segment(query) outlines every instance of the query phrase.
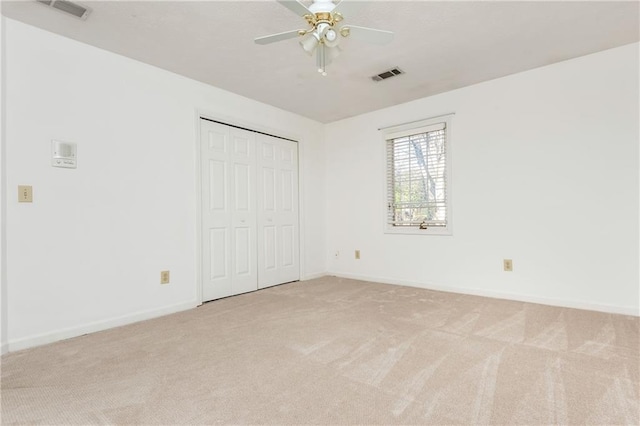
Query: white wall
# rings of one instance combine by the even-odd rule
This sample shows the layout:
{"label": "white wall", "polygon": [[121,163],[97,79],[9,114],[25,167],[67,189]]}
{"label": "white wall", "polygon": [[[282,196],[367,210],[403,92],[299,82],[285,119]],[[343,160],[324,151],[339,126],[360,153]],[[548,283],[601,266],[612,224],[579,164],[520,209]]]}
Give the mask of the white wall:
{"label": "white wall", "polygon": [[[323,128],[321,124],[216,88],[7,19],[6,24],[6,89],[7,229],[8,350],[14,350],[196,305],[196,203],[196,109],[214,117],[300,140],[301,164],[302,278],[325,272]],[[78,143],[78,169],[72,170],[50,167],[50,144],[51,138]],[[20,205],[13,197],[19,184],[33,185],[34,203]],[[159,286],[159,271],[171,270],[171,285]]]}
{"label": "white wall", "polygon": [[[638,234],[639,150],[638,44],[633,44],[499,79],[329,124],[325,127],[327,176],[327,258],[329,272],[337,275],[570,306],[639,314],[639,239]],[[452,145],[453,165],[453,237],[390,235],[382,233],[384,165],[379,128],[454,112]],[[513,258],[514,272],[502,272],[502,258]],[[354,260],[353,250],[361,249],[362,260]],[[336,260],[333,255],[338,249],[342,255]]]}
{"label": "white wall", "polygon": [[0,225],[0,354],[4,353],[8,350],[7,339],[7,297],[6,293],[7,289],[6,282],[6,187],[5,183],[6,179],[5,142],[5,108],[4,88],[5,84],[4,75],[5,60],[4,55],[5,49],[4,38],[4,17],[0,16],[0,124]]}

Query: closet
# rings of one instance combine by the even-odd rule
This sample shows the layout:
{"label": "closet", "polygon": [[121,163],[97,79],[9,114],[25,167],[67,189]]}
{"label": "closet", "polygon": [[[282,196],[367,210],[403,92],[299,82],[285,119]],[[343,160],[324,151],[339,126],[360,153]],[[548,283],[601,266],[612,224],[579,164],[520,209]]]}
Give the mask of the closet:
{"label": "closet", "polygon": [[202,301],[206,301],[243,293],[299,279],[298,172],[298,147],[296,142],[208,120],[201,119],[200,157],[201,161],[201,181]]}

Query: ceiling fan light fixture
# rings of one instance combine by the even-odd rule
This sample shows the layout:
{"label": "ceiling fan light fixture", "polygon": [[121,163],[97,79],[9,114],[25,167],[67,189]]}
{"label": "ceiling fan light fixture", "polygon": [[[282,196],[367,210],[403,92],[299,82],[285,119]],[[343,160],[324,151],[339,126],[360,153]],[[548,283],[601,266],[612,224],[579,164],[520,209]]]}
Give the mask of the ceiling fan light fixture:
{"label": "ceiling fan light fixture", "polygon": [[314,51],[317,47],[320,42],[320,38],[315,31],[313,31],[304,36],[300,41],[300,44],[304,50],[306,52],[310,55],[312,55]]}
{"label": "ceiling fan light fixture", "polygon": [[326,31],[325,36],[326,40],[332,42],[330,41],[335,41],[337,38],[337,33],[331,28],[330,28]]}
{"label": "ceiling fan light fixture", "polygon": [[325,31],[324,38],[324,43],[329,47],[335,47],[338,45],[339,39],[338,34],[333,28],[329,28]]}
{"label": "ceiling fan light fixture", "polygon": [[342,49],[339,45],[334,47],[327,49],[326,55],[327,65],[331,63],[334,59],[338,57],[342,51]]}

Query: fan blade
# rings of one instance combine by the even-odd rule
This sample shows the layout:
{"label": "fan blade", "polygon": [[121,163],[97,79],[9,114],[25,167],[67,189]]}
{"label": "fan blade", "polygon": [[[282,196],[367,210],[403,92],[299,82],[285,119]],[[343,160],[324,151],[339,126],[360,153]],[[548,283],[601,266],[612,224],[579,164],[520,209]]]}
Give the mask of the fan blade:
{"label": "fan blade", "polygon": [[351,19],[365,4],[363,1],[357,1],[341,0],[332,11],[331,14],[339,13],[345,18]]}
{"label": "fan blade", "polygon": [[299,30],[292,30],[294,31],[289,31],[256,38],[254,41],[257,44],[263,45],[272,43],[288,39],[294,38],[299,36]]}
{"label": "fan blade", "polygon": [[313,15],[313,13],[303,4],[296,0],[277,0],[280,4],[298,15],[303,17],[306,15]]}
{"label": "fan blade", "polygon": [[394,37],[394,33],[390,31],[380,30],[364,27],[349,25],[344,27],[349,29],[349,37],[359,40],[372,43],[379,44],[384,44],[388,43],[392,41]]}

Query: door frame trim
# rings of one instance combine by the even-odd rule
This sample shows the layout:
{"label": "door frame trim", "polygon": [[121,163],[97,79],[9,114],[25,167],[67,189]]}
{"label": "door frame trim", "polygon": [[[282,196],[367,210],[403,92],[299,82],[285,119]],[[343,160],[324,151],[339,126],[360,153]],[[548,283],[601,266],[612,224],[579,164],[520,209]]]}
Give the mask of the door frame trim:
{"label": "door frame trim", "polygon": [[299,259],[299,281],[305,276],[304,257],[305,250],[304,241],[304,205],[303,201],[304,187],[302,176],[304,169],[303,163],[305,146],[304,137],[288,130],[263,126],[253,122],[212,112],[205,109],[196,108],[194,121],[195,129],[195,152],[194,159],[196,202],[196,224],[195,271],[196,301],[198,306],[203,303],[202,284],[202,208],[203,202],[202,198],[201,141],[201,120],[211,121],[220,124],[238,128],[298,143],[298,237]]}

